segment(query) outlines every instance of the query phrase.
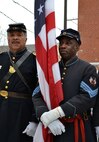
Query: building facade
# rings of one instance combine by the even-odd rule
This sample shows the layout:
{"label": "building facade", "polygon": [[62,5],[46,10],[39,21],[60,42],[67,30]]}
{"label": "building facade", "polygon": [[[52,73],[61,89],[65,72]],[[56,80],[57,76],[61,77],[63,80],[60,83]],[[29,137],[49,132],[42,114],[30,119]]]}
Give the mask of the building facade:
{"label": "building facade", "polygon": [[92,1],[94,0],[92,0],[88,1],[90,0],[83,1],[85,0],[80,0],[78,4],[78,28],[81,34],[81,37],[82,43],[80,51],[78,52],[78,56],[83,59],[90,62],[98,63],[99,61],[99,1],[97,0]]}

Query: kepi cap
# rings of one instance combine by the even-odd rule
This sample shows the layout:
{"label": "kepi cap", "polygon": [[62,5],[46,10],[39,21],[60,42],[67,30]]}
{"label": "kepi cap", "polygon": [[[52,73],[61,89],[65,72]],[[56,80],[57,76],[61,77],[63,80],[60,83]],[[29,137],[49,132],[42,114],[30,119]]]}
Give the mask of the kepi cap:
{"label": "kepi cap", "polygon": [[64,37],[69,37],[74,39],[79,43],[77,44],[81,45],[81,41],[79,32],[73,29],[70,28],[68,29],[61,30],[61,33],[56,39],[60,41],[61,38]]}
{"label": "kepi cap", "polygon": [[7,32],[17,31],[21,31],[26,33],[27,32],[26,27],[23,23],[16,23],[14,24],[9,24],[9,29],[8,27]]}

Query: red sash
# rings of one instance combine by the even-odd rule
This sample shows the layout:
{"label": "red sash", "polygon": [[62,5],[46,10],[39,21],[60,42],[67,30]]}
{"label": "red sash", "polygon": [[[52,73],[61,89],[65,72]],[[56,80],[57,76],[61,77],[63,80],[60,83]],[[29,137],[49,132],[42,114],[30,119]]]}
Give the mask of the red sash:
{"label": "red sash", "polygon": [[64,118],[63,117],[62,122],[66,122],[69,123],[74,122],[74,130],[75,142],[78,142],[79,137],[78,132],[78,121],[80,121],[80,126],[82,139],[82,142],[85,142],[85,134],[84,123],[82,117],[79,115],[78,115],[74,118]]}

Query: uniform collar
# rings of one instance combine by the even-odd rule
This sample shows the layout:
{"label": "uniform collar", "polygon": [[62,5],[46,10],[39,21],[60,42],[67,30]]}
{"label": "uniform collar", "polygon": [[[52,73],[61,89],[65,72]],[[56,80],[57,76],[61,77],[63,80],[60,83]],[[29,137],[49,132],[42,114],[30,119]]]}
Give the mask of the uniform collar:
{"label": "uniform collar", "polygon": [[65,67],[68,67],[76,63],[79,59],[77,56],[74,56],[73,58],[69,60],[64,64],[62,59],[60,62],[60,64]]}
{"label": "uniform collar", "polygon": [[10,51],[9,52],[11,56],[16,56],[14,57],[19,56],[20,56],[24,54],[27,50],[27,48],[26,48],[22,49],[22,50],[15,53],[14,53]]}

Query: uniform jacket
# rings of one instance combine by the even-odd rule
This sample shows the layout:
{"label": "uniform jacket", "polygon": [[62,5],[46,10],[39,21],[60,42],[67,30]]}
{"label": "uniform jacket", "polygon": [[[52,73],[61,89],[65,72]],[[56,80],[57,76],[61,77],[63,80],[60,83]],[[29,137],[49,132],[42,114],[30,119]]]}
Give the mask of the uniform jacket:
{"label": "uniform jacket", "polygon": [[[86,142],[96,142],[96,138],[94,129],[91,122],[91,109],[94,106],[96,98],[98,91],[98,86],[97,79],[96,68],[92,65],[80,59],[76,56],[70,60],[64,65],[62,59],[59,63],[60,70],[61,74],[61,76],[63,91],[64,98],[60,105],[63,110],[65,114],[65,119],[71,120],[77,116],[78,115],[80,115],[84,123],[85,130],[84,128],[85,135],[85,138]],[[52,141],[57,142],[74,142],[74,122],[70,121],[70,123],[62,121],[65,126],[66,132],[61,135],[56,136],[52,137],[55,139]],[[41,96],[41,93],[39,92],[33,96],[33,101],[35,108],[36,115],[38,119],[39,119],[42,114],[46,111],[48,111],[48,109]],[[80,125],[80,120],[79,123],[78,128],[79,136],[78,141],[81,142],[82,142],[82,139]]]}
{"label": "uniform jacket", "polygon": [[[8,81],[10,83],[5,82],[7,83],[4,83],[2,88],[0,89],[4,90],[16,92],[22,93],[32,93],[32,92],[34,89],[36,85],[37,81],[37,76],[36,63],[35,54],[34,56],[31,52],[31,56],[30,54],[29,56],[22,64],[19,68],[20,71],[27,82],[31,89],[31,92],[29,92],[25,85],[24,84],[21,80],[17,73],[15,72]],[[0,82],[2,79],[6,74],[9,70],[10,66],[12,66],[12,64],[11,63],[7,52],[4,52],[0,54]],[[12,61],[16,63],[18,59],[22,57],[22,55],[28,50],[26,49],[16,54],[14,54],[11,52],[10,51],[11,59],[14,60]]]}
{"label": "uniform jacket", "polygon": [[[94,126],[99,126],[99,89],[98,91],[98,95],[97,96],[95,105],[93,109],[93,120]],[[99,71],[98,73],[98,84],[99,82]]]}
{"label": "uniform jacket", "polygon": [[[9,54],[6,52],[0,54],[0,83],[1,83],[0,87],[0,91],[3,90],[9,92],[13,92],[13,96],[15,91],[17,94],[18,92],[19,96],[17,97],[9,96],[6,98],[0,95],[0,141],[3,142],[32,142],[33,140],[33,138],[28,136],[27,135],[22,133],[31,120],[38,122],[37,121],[37,120],[34,113],[34,109],[32,101],[32,93],[34,89],[36,86],[38,80],[37,79],[36,61],[36,57],[31,53],[26,59],[20,66],[19,69],[23,76],[27,82],[28,86],[32,89],[29,90],[25,84],[22,81],[16,71],[15,72],[10,61]],[[24,50],[14,54],[11,52],[9,53],[14,64],[15,63],[16,63],[18,59],[19,59],[26,53],[27,49],[25,48]],[[12,75],[6,82],[2,80],[7,73],[8,72],[12,72]],[[25,94],[28,96],[25,98],[20,98],[20,93],[21,94]],[[28,97],[29,95],[29,99]],[[33,117],[32,115],[33,113]]]}
{"label": "uniform jacket", "polygon": [[[87,111],[94,106],[98,90],[97,76],[96,72],[96,68],[92,65],[80,59],[76,56],[74,58],[69,61],[68,62],[65,66],[62,61],[62,59],[59,63],[60,70],[61,74],[62,82],[63,89],[64,99],[61,103],[60,105],[65,113],[66,117],[75,117],[76,114],[82,114],[82,113]],[[40,97],[40,91],[38,94],[34,95],[33,100],[33,101],[35,105],[37,117],[39,118],[43,112],[48,110],[46,107],[45,102],[43,105],[43,102],[41,98]],[[37,102],[35,101],[38,100]]]}

